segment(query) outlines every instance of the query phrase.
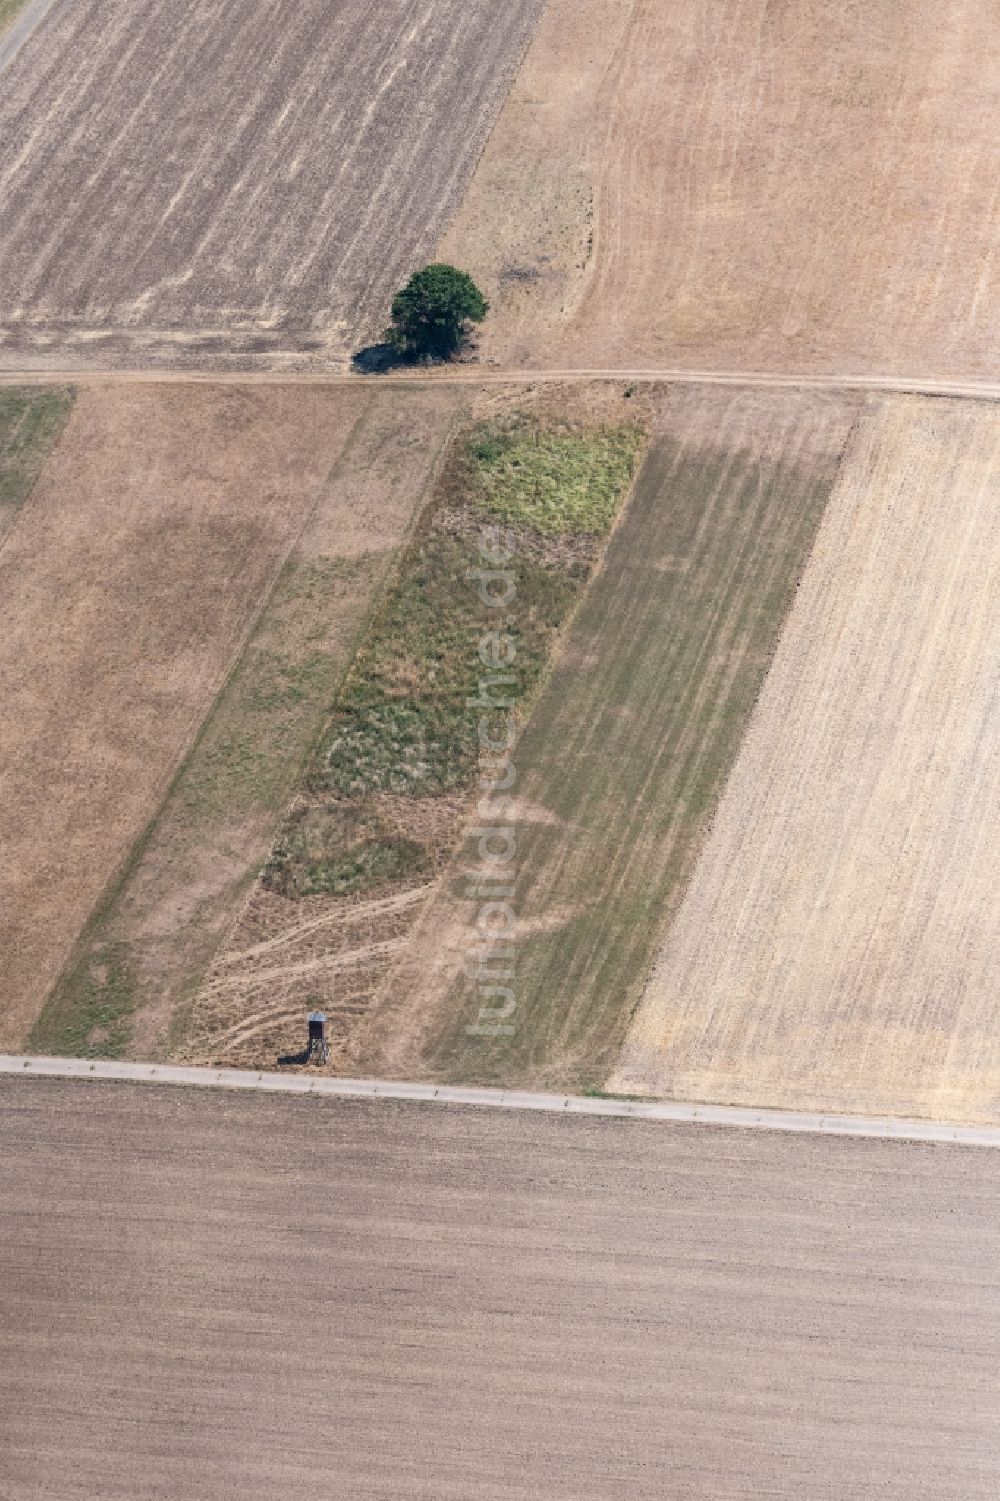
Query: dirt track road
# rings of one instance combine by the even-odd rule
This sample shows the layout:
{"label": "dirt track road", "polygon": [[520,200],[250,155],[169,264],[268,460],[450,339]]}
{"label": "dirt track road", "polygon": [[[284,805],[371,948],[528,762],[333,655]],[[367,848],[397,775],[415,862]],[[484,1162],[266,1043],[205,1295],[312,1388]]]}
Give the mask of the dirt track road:
{"label": "dirt track road", "polygon": [[375,384],[379,387],[420,384],[513,385],[586,381],[736,386],[825,391],[862,391],[939,396],[960,399],[1000,400],[1000,382],[927,380],[920,378],[855,374],[807,377],[756,370],[686,370],[675,368],[500,368],[469,364],[416,373],[403,372],[367,378],[335,369],[318,372],[261,369],[221,371],[120,369],[116,370],[47,368],[30,370],[0,370],[0,386],[63,383],[78,385],[135,383],[286,384]]}
{"label": "dirt track road", "polygon": [[452,1501],[718,1501],[766,1495],[777,1501],[992,1501],[1000,1458],[1000,1228],[997,1153],[963,1149],[362,1101],[323,1101],[53,1080],[0,1080],[0,1434],[4,1501],[196,1501],[255,1497]]}

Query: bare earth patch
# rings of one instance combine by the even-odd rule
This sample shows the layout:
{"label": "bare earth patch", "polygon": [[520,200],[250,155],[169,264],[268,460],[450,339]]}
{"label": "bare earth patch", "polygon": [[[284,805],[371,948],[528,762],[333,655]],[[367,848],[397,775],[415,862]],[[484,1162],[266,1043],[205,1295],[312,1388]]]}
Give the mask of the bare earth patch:
{"label": "bare earth patch", "polygon": [[142,385],[81,391],[61,439],[0,557],[0,702],[0,763],[5,771],[0,799],[0,910],[3,914],[4,965],[0,978],[0,1043],[11,1048],[23,1043],[83,921],[153,812],[268,591],[365,397],[323,391]]}
{"label": "bare earth patch", "polygon": [[994,1122],[1000,1119],[1000,966],[996,942],[1000,809],[1000,410],[990,406],[902,398],[871,402],[848,455],[752,725],[685,901],[668,935],[610,1088],[699,1100]]}
{"label": "bare earth patch", "polygon": [[[703,1128],[560,1114],[39,1078],[0,1078],[0,1264],[3,1268],[3,1489],[12,1501],[579,1501],[995,1501],[1000,1452],[996,1375],[1000,1359],[1000,1257],[997,1253],[998,1152],[970,1147]],[[300,1443],[304,1415],[321,1440]]]}

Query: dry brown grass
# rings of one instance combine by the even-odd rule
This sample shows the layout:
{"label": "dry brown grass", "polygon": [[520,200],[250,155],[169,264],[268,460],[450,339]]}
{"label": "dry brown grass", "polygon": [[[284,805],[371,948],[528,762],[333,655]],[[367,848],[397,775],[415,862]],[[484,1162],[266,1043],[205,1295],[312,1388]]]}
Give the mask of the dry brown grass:
{"label": "dry brown grass", "polygon": [[996,248],[1000,238],[1000,167],[994,82],[1000,45],[1000,13],[990,0],[866,0],[862,3],[678,0],[552,0],[445,249],[483,277],[495,307],[485,346],[500,361],[569,366],[669,367],[992,378],[1000,326]]}
{"label": "dry brown grass", "polygon": [[1000,697],[997,674],[1000,649],[1000,408],[903,398],[872,402],[852,444],[800,592],[704,854],[662,952],[610,1087],[698,1100],[987,1121],[1000,1120],[1000,963],[995,939],[1000,885]]}
{"label": "dry brown grass", "polygon": [[405,393],[373,392],[365,404],[235,668],[121,883],[88,929],[36,1029],[61,1050],[106,1052],[110,1020],[118,1050],[139,1057],[159,1056],[184,1033],[187,1008],[269,851],[278,822],[293,794],[302,766],[323,724],[361,627],[409,525],[427,470],[463,403],[461,392],[416,388]]}
{"label": "dry brown grass", "polygon": [[218,689],[358,412],[365,393],[143,385],[81,391],[62,437],[0,557],[0,701],[0,759],[5,775],[0,807],[0,890],[5,960],[0,978],[0,1040],[10,1048],[22,1043],[84,920],[149,818]]}
{"label": "dry brown grass", "polygon": [[[507,523],[522,526],[541,509],[551,520],[565,522],[568,500],[576,499],[575,525],[593,525],[595,532],[548,535],[529,526],[518,544],[518,696],[530,702],[566,615],[592,569],[609,510],[619,504],[641,442],[642,399],[625,403],[620,390],[577,387],[567,391],[479,393],[474,409],[483,422],[500,420],[496,428],[473,422],[450,445],[390,591],[368,627],[342,692],[329,700],[334,717],[321,745],[339,741],[343,723],[351,724],[353,748],[333,764],[318,750],[265,874],[257,883],[198,991],[175,1056],[187,1060],[271,1066],[276,1056],[298,1051],[305,1012],[317,1006],[330,1016],[333,1045],[330,1069],[349,1070],[355,1062],[354,1044],[393,961],[405,951],[409,934],[461,830],[475,787],[475,719],[465,703],[483,673],[476,647],[487,620],[466,570],[479,561],[479,530],[496,512],[477,509],[479,488],[491,474],[490,506],[503,501]],[[479,468],[469,444],[490,432],[523,434],[509,469]],[[434,471],[437,448],[409,432],[410,504]],[[423,773],[414,782],[406,777],[413,734],[410,714],[422,725]],[[300,891],[288,879],[290,849],[313,889]],[[554,463],[565,482],[557,497],[540,483]],[[379,864],[389,843],[406,849],[398,864]],[[361,872],[351,858],[361,846],[373,862]],[[559,458],[540,440],[559,435]],[[307,817],[312,834],[296,834]],[[359,823],[368,834],[352,844]],[[355,884],[337,890],[347,872]]]}
{"label": "dry brown grass", "polygon": [[[391,898],[388,906],[320,896],[291,899],[253,885],[336,696],[356,640],[434,472],[439,454],[467,403],[461,392],[418,388],[410,392],[377,394],[296,550],[288,602],[266,612],[257,634],[265,631],[272,651],[299,668],[315,659],[318,626],[328,663],[320,678],[311,670],[307,689],[294,712],[301,722],[289,738],[289,705],[281,707],[280,738],[262,748],[247,773],[247,796],[235,777],[216,785],[207,817],[198,789],[217,761],[213,753],[221,741],[238,744],[252,733],[257,713],[254,702],[238,689],[241,668],[211,719],[103,936],[113,946],[117,934],[127,934],[132,962],[147,999],[129,1050],[140,1058],[170,1045],[176,1057],[268,1062],[298,1046],[304,1012],[321,1003],[343,1033],[380,967],[381,943],[393,940],[408,909]],[[321,558],[354,558],[352,573],[308,608],[300,583]],[[191,857],[178,859],[184,847],[195,855],[201,876],[196,904],[190,900]],[[236,871],[228,854],[236,833],[241,854]],[[313,640],[302,630],[303,619],[313,624]]]}

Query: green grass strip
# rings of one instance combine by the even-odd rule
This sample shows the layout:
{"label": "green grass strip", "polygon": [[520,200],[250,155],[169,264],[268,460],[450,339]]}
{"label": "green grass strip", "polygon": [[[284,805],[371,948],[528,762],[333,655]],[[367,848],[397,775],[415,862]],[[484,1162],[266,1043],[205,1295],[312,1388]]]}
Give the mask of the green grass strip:
{"label": "green grass strip", "polygon": [[29,495],[49,454],[60,436],[72,406],[74,393],[71,387],[0,387],[0,533]]}

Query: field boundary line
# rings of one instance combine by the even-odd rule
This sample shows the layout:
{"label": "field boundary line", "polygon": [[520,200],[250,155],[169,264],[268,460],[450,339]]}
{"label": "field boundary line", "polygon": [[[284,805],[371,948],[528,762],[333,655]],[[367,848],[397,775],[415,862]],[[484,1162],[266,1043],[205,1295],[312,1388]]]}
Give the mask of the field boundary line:
{"label": "field boundary line", "polygon": [[1000,1147],[1000,1129],[890,1118],[808,1113],[597,1096],[593,1097],[524,1091],[295,1074],[8,1054],[0,1054],[0,1075],[68,1078],[310,1095],[340,1098],[355,1097],[583,1115],[813,1134],[898,1139]]}
{"label": "field boundary line", "polygon": [[731,370],[721,371],[665,368],[628,368],[502,369],[467,366],[438,371],[365,375],[346,371],[342,366],[325,371],[312,371],[250,368],[207,370],[175,368],[61,368],[20,370],[0,369],[0,386],[70,383],[74,385],[140,383],[357,385],[363,383],[379,388],[389,386],[438,385],[527,385],[589,381],[745,387],[769,389],[841,392],[850,391],[982,400],[1000,400],[1000,382],[951,380],[885,375],[810,375]]}

